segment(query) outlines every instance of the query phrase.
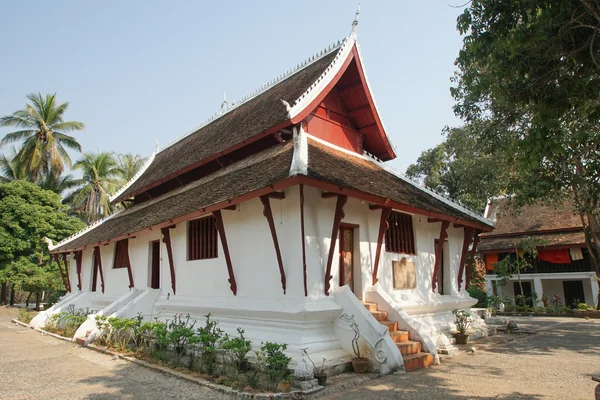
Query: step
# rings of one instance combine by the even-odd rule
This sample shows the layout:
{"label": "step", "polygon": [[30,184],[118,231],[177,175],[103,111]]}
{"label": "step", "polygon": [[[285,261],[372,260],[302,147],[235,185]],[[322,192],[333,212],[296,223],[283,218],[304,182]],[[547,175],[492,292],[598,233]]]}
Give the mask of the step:
{"label": "step", "polygon": [[420,341],[416,341],[406,340],[408,341],[403,341],[396,344],[402,355],[405,356],[413,354],[420,353],[421,351],[421,343]]}
{"label": "step", "polygon": [[383,321],[387,320],[388,314],[387,312],[383,311],[370,311],[370,312],[374,317],[377,321]]}
{"label": "step", "polygon": [[382,324],[388,327],[389,331],[392,332],[397,330],[398,324],[398,323],[394,321],[385,320],[383,321],[378,321]]}
{"label": "step", "polygon": [[409,331],[397,330],[395,331],[390,331],[390,335],[393,341],[397,343],[404,342],[409,340]]}
{"label": "step", "polygon": [[378,309],[378,307],[376,303],[363,302],[363,304],[367,309],[367,310],[371,312],[379,310]]}
{"label": "step", "polygon": [[403,356],[404,360],[405,367],[407,372],[413,371],[418,369],[427,368],[433,365],[434,360],[432,354],[428,353],[424,353],[420,353],[412,354],[411,355]]}

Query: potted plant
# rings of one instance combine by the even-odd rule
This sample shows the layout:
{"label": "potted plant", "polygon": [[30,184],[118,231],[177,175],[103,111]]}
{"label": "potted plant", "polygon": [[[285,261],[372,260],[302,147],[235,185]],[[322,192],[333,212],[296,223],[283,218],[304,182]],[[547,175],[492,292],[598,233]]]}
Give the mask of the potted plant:
{"label": "potted plant", "polygon": [[266,375],[266,377],[269,389],[275,390],[284,379],[289,379],[290,385],[291,388],[291,381],[290,372],[288,369],[288,365],[292,358],[284,354],[288,344],[268,342],[262,342],[260,350],[256,352],[257,360],[257,368]]}
{"label": "potted plant", "polygon": [[322,362],[320,366],[321,367],[316,367],[315,363],[313,361],[310,357],[307,351],[307,349],[302,349],[303,353],[305,354],[312,365],[313,367],[314,378],[316,378],[319,386],[326,386],[327,376],[325,372],[325,363],[326,359],[322,357]]}
{"label": "potted plant", "polygon": [[288,374],[283,377],[279,384],[280,391],[284,393],[289,393],[291,390],[292,381],[291,377],[288,372]]}
{"label": "potted plant", "polygon": [[356,357],[352,358],[352,364],[353,368],[356,373],[365,373],[369,366],[369,359],[365,357],[361,357],[359,343],[360,333],[358,324],[354,321],[354,315],[344,314],[339,318],[349,323],[351,328],[354,332],[354,336],[351,342],[353,351]]}
{"label": "potted plant", "polygon": [[468,340],[469,334],[466,333],[472,322],[471,314],[468,311],[455,309],[451,312],[455,315],[455,320],[456,328],[458,332],[454,335],[457,344],[467,344]]}

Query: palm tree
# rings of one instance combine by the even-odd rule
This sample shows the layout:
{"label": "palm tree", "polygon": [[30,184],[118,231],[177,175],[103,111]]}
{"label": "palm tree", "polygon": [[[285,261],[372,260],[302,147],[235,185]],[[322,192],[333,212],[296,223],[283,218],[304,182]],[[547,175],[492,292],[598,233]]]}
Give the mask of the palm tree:
{"label": "palm tree", "polygon": [[39,93],[27,95],[27,99],[32,103],[26,105],[24,109],[19,110],[10,115],[0,118],[0,126],[21,128],[20,130],[9,133],[0,141],[0,145],[24,140],[23,145],[17,155],[19,162],[23,164],[24,169],[33,181],[37,182],[43,172],[48,174],[51,170],[59,176],[64,171],[64,164],[71,166],[71,159],[64,147],[81,152],[81,146],[74,137],[65,134],[65,132],[84,130],[84,124],[76,121],[64,121],[63,116],[69,105],[68,101],[58,104],[56,100],[56,94],[43,96]]}
{"label": "palm tree", "polygon": [[10,155],[8,156],[4,154],[0,154],[0,182],[9,182],[15,180],[27,180],[28,177],[22,165],[17,158],[17,150],[13,147]]}
{"label": "palm tree", "polygon": [[112,153],[104,152],[95,153],[85,153],[83,157],[74,164],[73,169],[82,171],[82,176],[81,183],[84,185],[76,192],[72,195],[72,203],[73,207],[83,214],[84,219],[88,224],[109,215],[113,210],[109,200],[110,195],[114,193],[119,182],[119,170],[115,159]]}
{"label": "palm tree", "polygon": [[131,180],[135,175],[143,166],[147,159],[143,157],[138,154],[126,153],[128,154],[120,154],[118,157],[118,164],[119,174],[122,180],[123,180],[122,184],[124,184]]}
{"label": "palm tree", "polygon": [[58,175],[51,171],[50,173],[42,174],[40,179],[37,184],[43,189],[52,191],[64,198],[63,202],[70,202],[74,192],[69,194],[65,197],[66,192],[79,186],[82,184],[82,181],[78,179],[74,179],[73,174],[68,174]]}

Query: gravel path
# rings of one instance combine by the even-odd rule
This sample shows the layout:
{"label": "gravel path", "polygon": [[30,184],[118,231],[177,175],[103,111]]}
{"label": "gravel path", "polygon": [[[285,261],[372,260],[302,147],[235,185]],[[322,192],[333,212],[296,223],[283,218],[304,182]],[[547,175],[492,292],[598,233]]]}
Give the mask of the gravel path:
{"label": "gravel path", "polygon": [[[539,330],[536,334],[522,335],[515,341],[476,350],[474,354],[463,354],[441,361],[443,365],[402,375],[390,375],[342,392],[327,394],[318,399],[354,399],[359,400],[413,399],[417,400],[456,399],[592,399],[595,383],[590,379],[590,375],[600,375],[600,320],[589,320],[565,318],[515,318],[523,330]],[[231,397],[176,378],[167,376],[121,360],[114,360],[108,356],[11,324],[10,319],[15,312],[0,308],[0,399],[207,399],[225,400]]]}

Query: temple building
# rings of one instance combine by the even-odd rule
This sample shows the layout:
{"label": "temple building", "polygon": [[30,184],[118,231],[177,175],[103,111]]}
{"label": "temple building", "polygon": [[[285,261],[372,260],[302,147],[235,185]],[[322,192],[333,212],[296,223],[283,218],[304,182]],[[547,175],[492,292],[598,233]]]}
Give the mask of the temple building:
{"label": "temple building", "polygon": [[[91,308],[105,315],[133,316],[140,312],[146,318],[170,318],[175,313],[188,313],[199,321],[210,312],[227,332],[242,326],[257,347],[264,340],[287,343],[291,356],[298,357],[302,348],[335,364],[352,358],[350,327],[338,317],[344,313],[354,316],[361,333],[361,347],[372,361],[372,368],[382,373],[429,366],[437,360],[436,343],[439,334],[454,332],[452,309],[467,309],[477,302],[466,291],[469,278],[465,265],[472,243],[479,233],[493,230],[491,221],[413,182],[385,165],[398,155],[388,137],[367,78],[357,40],[357,17],[347,38],[323,50],[240,101],[223,105],[221,111],[189,134],[153,154],[137,176],[110,199],[114,205],[121,204],[120,211],[49,248],[65,270],[65,281],[71,291],[61,302],[32,321],[33,326],[42,326],[46,317],[69,304]],[[87,337],[94,324],[92,317],[80,329],[75,337]]]}

